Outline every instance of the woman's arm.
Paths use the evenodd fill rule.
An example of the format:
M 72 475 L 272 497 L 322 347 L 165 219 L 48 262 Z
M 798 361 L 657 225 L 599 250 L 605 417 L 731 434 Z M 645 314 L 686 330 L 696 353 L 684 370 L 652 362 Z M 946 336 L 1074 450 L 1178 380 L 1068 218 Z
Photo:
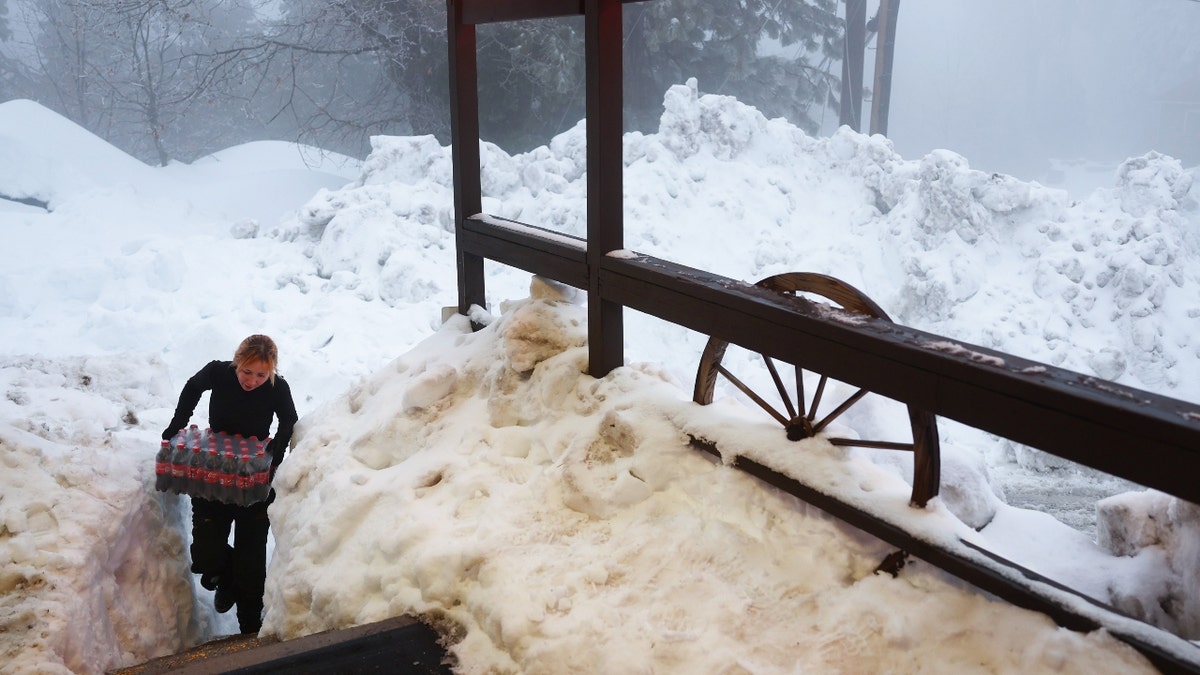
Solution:
M 275 403 L 274 412 L 278 420 L 277 432 L 271 442 L 272 466 L 276 467 L 281 462 L 290 442 L 294 427 L 298 417 L 288 383 L 281 378 L 277 378 L 275 385 Z
M 172 419 L 167 428 L 163 431 L 162 438 L 168 440 L 188 423 L 204 391 L 212 389 L 212 369 L 221 365 L 220 361 L 212 361 L 190 378 L 185 384 L 182 390 Z

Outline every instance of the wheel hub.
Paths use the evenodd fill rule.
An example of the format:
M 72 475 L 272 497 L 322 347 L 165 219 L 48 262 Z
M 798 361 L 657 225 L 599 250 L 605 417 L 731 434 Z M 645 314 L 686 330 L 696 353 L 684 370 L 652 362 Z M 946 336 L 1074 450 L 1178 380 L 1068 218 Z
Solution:
M 812 423 L 805 416 L 801 415 L 792 419 L 788 424 L 786 428 L 786 435 L 789 440 L 793 441 L 797 441 L 812 437 L 815 435 Z

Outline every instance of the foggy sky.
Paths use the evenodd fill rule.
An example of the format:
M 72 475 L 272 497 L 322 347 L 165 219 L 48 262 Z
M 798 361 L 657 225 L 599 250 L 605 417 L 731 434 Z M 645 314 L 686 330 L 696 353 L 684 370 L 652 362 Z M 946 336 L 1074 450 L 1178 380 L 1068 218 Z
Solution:
M 949 148 L 967 157 L 975 169 L 1008 173 L 1036 181 L 1046 171 L 1048 158 L 1094 160 L 1111 163 L 1156 150 L 1185 160 L 1185 166 L 1200 164 L 1196 143 L 1180 143 L 1163 130 L 1163 99 L 1168 92 L 1200 77 L 1200 2 L 1182 0 L 908 0 L 899 5 L 889 135 L 901 156 L 918 157 L 935 148 Z M 870 85 L 875 55 L 871 41 L 865 82 Z M 1200 129 L 1200 103 L 1198 99 L 1195 125 Z M 868 118 L 870 103 L 864 101 L 864 118 Z

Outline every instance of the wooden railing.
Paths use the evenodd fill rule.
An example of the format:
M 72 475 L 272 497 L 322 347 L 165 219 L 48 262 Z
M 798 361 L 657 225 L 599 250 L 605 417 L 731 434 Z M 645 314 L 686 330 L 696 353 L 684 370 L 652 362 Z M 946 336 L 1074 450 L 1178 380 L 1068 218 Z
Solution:
M 813 368 L 836 379 L 1197 504 L 1200 497 L 1200 406 L 880 320 L 832 322 L 799 299 L 663 260 L 622 250 L 621 9 L 628 0 L 448 0 L 456 230 L 460 312 L 466 315 L 472 305 L 487 306 L 482 261 L 490 259 L 588 291 L 590 373 L 598 377 L 623 364 L 622 308 L 626 306 L 792 364 Z M 480 173 L 475 24 L 570 15 L 584 15 L 587 92 L 587 237 L 580 238 L 483 214 Z M 1007 572 L 981 562 L 991 555 L 967 555 L 922 543 L 889 523 L 752 462 L 739 460 L 740 467 L 1012 603 L 1047 613 L 1063 626 L 1090 631 L 1098 622 L 1044 592 L 1052 583 L 1002 560 Z M 1114 630 L 1164 671 L 1200 672 L 1200 664 L 1156 643 Z

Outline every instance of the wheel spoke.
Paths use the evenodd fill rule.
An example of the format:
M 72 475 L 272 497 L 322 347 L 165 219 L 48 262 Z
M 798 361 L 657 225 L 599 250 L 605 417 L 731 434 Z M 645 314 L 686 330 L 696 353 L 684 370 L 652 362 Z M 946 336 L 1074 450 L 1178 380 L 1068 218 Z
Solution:
M 811 423 L 814 419 L 815 415 L 820 403 L 827 380 L 828 379 L 826 375 L 822 374 L 818 383 L 811 406 L 807 412 L 807 418 Z
M 724 376 L 736 387 L 744 394 L 750 398 L 756 403 L 765 411 L 786 427 L 790 421 L 771 406 L 756 393 L 721 365 L 717 365 L 717 371 Z
M 777 390 L 785 406 L 789 419 L 796 418 L 796 411 L 791 399 L 779 375 L 773 360 L 768 356 L 763 353 L 762 357 L 775 384 Z M 802 402 L 802 391 L 800 394 Z
M 814 432 L 819 432 L 823 429 L 831 422 L 843 413 L 867 394 L 869 390 L 863 389 L 859 389 L 855 394 L 850 397 L 824 418 L 818 423 L 814 425 Z
M 844 447 L 849 446 L 893 450 L 910 451 L 914 451 L 915 447 L 914 443 L 906 443 L 860 439 L 832 438 L 827 438 L 828 442 L 835 446 Z
M 805 402 L 803 378 L 804 370 L 798 366 L 794 366 L 794 372 L 796 399 L 801 409 L 804 408 Z

